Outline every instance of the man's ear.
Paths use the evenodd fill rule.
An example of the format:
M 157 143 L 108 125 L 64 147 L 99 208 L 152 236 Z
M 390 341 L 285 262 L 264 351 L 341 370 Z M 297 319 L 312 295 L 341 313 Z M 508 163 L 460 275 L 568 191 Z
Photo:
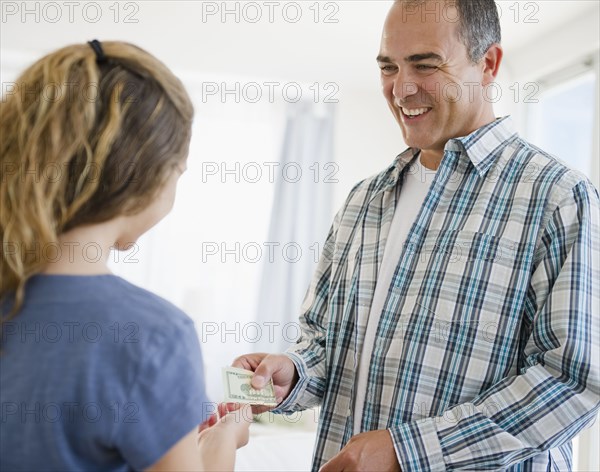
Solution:
M 500 44 L 494 43 L 489 48 L 485 54 L 482 59 L 483 66 L 483 70 L 482 85 L 484 86 L 488 85 L 493 82 L 497 76 L 499 69 L 503 56 L 503 50 Z

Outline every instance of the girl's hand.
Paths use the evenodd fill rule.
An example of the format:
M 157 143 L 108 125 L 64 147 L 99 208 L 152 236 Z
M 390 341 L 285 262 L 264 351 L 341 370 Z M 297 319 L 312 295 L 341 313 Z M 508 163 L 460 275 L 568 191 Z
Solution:
M 218 436 L 229 441 L 233 440 L 236 448 L 244 447 L 248 442 L 249 436 L 249 427 L 253 420 L 251 405 L 246 405 L 231 403 L 223 403 L 218 406 L 218 411 L 207 420 L 199 426 L 198 442 L 206 440 L 207 436 Z

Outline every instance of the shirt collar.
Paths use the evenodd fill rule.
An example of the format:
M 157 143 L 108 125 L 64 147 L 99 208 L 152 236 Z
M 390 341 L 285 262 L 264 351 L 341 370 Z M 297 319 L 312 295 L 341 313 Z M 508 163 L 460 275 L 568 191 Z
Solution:
M 446 144 L 445 151 L 456 151 L 465 153 L 476 169 L 479 175 L 483 178 L 494 163 L 500 156 L 506 144 L 518 136 L 511 116 L 501 117 L 492 122 L 479 128 L 467 136 L 450 139 Z M 396 185 L 401 174 L 402 169 L 414 159 L 421 150 L 409 147 L 397 157 L 385 176 L 382 190 L 386 190 Z
M 498 119 L 476 130 L 472 133 L 464 137 L 455 138 L 448 141 L 444 150 L 461 151 L 465 152 L 481 177 L 483 178 L 495 162 L 501 155 L 508 142 L 512 141 L 518 136 L 514 126 L 513 119 L 509 116 Z
M 378 191 L 374 192 L 377 193 L 380 191 L 387 191 L 396 186 L 404 168 L 420 153 L 419 149 L 410 147 L 397 156 L 393 163 L 385 172 Z

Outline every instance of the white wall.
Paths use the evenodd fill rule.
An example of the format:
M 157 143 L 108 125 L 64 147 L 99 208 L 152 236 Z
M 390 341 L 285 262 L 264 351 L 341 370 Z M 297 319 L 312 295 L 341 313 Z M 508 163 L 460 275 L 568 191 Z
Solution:
M 400 130 L 377 84 L 371 89 L 359 89 L 349 90 L 343 94 L 337 108 L 336 119 L 335 146 L 335 158 L 340 167 L 340 182 L 336 187 L 334 207 L 339 208 L 343 203 L 350 189 L 361 180 L 381 171 L 390 165 L 396 156 L 406 148 Z M 374 66 L 373 75 L 378 81 L 379 70 Z

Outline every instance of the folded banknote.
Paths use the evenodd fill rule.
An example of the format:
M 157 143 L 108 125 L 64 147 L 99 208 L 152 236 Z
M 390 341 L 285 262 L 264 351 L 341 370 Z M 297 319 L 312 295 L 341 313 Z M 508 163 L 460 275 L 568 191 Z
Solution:
M 222 367 L 225 402 L 244 403 L 256 405 L 273 406 L 277 406 L 272 380 L 262 389 L 254 389 L 251 385 L 251 380 L 254 373 L 246 370 L 232 367 Z

